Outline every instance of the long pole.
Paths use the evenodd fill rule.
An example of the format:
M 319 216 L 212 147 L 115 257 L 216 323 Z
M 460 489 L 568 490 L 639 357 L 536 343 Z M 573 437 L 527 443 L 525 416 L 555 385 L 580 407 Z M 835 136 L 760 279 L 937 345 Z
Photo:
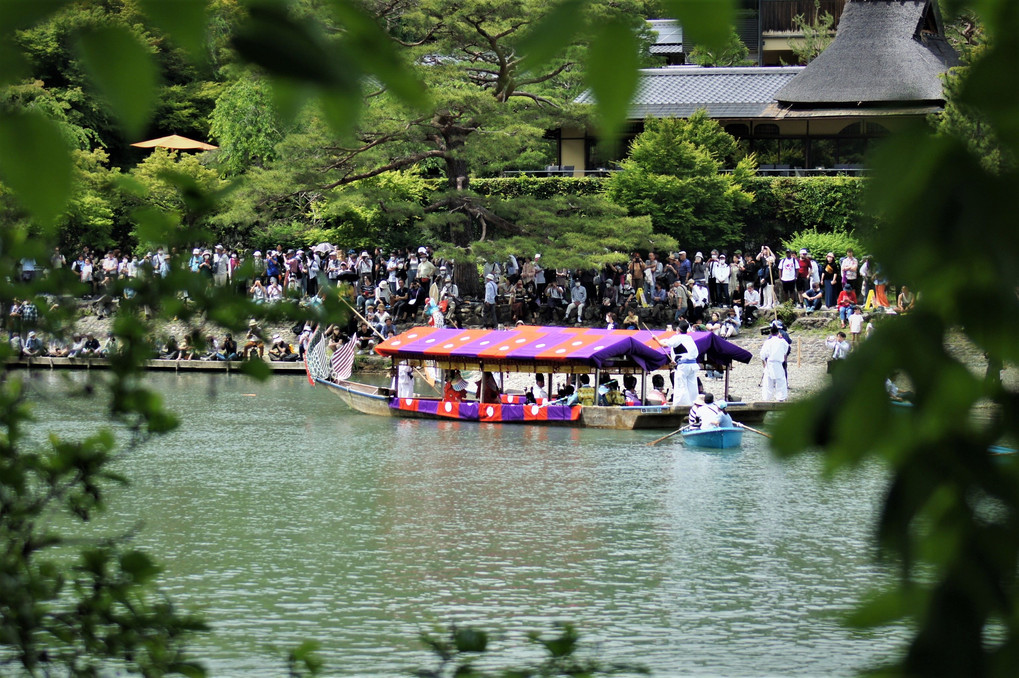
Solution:
M 340 300 L 359 318 L 382 340 L 385 341 L 385 337 L 352 305 L 344 298 L 340 296 Z M 442 392 L 435 386 L 434 379 L 430 379 L 426 373 L 418 367 L 413 367 L 427 384 L 438 394 L 442 396 Z

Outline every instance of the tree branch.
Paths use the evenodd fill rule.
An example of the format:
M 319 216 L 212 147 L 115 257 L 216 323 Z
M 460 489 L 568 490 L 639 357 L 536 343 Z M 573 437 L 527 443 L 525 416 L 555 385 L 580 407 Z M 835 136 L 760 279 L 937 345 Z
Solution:
M 326 185 L 321 188 L 327 190 L 379 175 L 386 172 L 404 168 L 415 164 L 426 159 L 436 157 L 444 157 L 447 153 L 442 150 L 430 150 L 396 159 L 385 165 L 380 166 L 368 171 L 355 174 L 347 174 L 338 180 Z

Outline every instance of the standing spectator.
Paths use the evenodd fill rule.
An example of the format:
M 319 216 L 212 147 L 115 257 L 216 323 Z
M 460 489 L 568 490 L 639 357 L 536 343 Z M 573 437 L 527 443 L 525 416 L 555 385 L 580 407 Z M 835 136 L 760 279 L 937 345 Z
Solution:
M 544 292 L 547 282 L 545 270 L 540 264 L 541 254 L 537 253 L 534 257 L 533 263 L 534 267 L 534 294 L 539 298 Z
M 823 287 L 824 297 L 824 305 L 830 309 L 835 308 L 841 287 L 841 272 L 839 264 L 835 260 L 834 252 L 828 252 L 825 258 L 825 261 L 821 269 L 821 279 Z
M 779 276 L 782 288 L 782 297 L 781 301 L 791 301 L 795 304 L 797 300 L 796 287 L 796 283 L 799 266 L 798 260 L 794 255 L 792 249 L 786 249 L 786 256 L 778 263 Z
M 690 296 L 687 285 L 676 279 L 668 293 L 670 302 L 670 306 L 674 311 L 672 321 L 677 324 L 687 316 L 690 302 Z
M 261 251 L 255 250 L 252 255 L 252 273 L 254 281 L 259 281 L 264 285 L 266 278 L 266 261 L 263 259 Z
M 658 260 L 656 252 L 649 252 L 648 258 L 645 262 L 644 267 L 644 287 L 646 295 L 650 297 L 652 291 L 655 283 L 663 271 L 663 264 Z
M 488 273 L 486 279 L 484 301 L 484 327 L 493 329 L 498 326 L 498 321 L 496 313 L 496 304 L 498 288 L 494 274 Z
M 676 257 L 678 276 L 678 280 L 685 286 L 692 276 L 692 263 L 689 259 L 685 251 L 679 251 Z
M 811 266 L 809 251 L 805 248 L 800 250 L 800 254 L 797 263 L 796 292 L 796 303 L 802 305 L 802 296 L 810 286 Z
M 709 303 L 709 293 L 706 285 L 704 281 L 692 280 L 692 287 L 689 294 L 691 298 L 689 316 L 691 323 L 703 322 L 705 313 Z
M 863 324 L 865 319 L 862 314 L 859 306 L 854 306 L 852 313 L 849 317 L 848 322 L 852 344 L 855 346 L 858 342 L 863 329 Z
M 874 268 L 871 255 L 867 255 L 863 257 L 863 261 L 858 272 L 861 283 L 861 293 L 858 298 L 866 300 L 870 291 L 873 289 L 873 270 Z
M 861 289 L 859 271 L 859 261 L 855 258 L 853 249 L 847 248 L 846 255 L 840 262 L 844 282 L 852 287 L 854 292 L 859 296 Z
M 54 252 L 50 260 L 50 269 L 57 270 L 63 269 L 66 265 L 66 259 L 61 252 L 59 247 L 55 247 Z
M 702 253 L 698 252 L 694 256 L 694 261 L 691 266 L 691 272 L 690 279 L 696 283 L 698 281 L 707 286 L 708 274 L 707 267 Z
M 36 273 L 36 262 L 34 258 L 23 258 L 20 263 L 21 267 L 21 280 L 24 282 L 29 283 L 34 280 Z
M 37 324 L 39 315 L 37 307 L 31 299 L 26 298 L 20 305 L 20 325 L 25 330 L 32 330 Z
M 634 252 L 628 265 L 627 269 L 630 279 L 631 284 L 634 289 L 645 289 L 644 296 L 650 298 L 650 292 L 653 291 L 653 284 L 651 290 L 647 290 L 644 279 L 645 271 L 645 262 L 639 252 Z
M 715 262 L 712 270 L 715 283 L 715 295 L 712 302 L 719 306 L 730 306 L 730 300 L 729 287 L 731 272 L 730 266 L 727 262 L 724 254 L 719 256 Z

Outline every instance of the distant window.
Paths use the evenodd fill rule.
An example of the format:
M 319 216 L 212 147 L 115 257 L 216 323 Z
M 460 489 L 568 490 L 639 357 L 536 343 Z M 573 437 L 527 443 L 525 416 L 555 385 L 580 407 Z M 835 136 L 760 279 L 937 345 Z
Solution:
M 866 121 L 861 121 L 847 126 L 839 132 L 839 136 L 873 137 L 886 135 L 890 132 L 885 127 L 877 123 Z
M 775 137 L 779 136 L 779 128 L 777 124 L 766 123 L 757 125 L 754 128 L 754 134 L 758 137 Z
M 725 126 L 725 132 L 736 138 L 746 138 L 750 136 L 749 126 L 745 124 L 732 124 Z

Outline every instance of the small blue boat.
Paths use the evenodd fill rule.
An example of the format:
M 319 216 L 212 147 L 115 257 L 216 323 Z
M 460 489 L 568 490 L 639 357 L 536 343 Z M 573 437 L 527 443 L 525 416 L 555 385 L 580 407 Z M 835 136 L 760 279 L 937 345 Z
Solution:
M 695 428 L 685 428 L 680 433 L 685 444 L 694 447 L 710 449 L 728 449 L 737 448 L 741 446 L 744 429 L 736 426 L 703 429 Z

